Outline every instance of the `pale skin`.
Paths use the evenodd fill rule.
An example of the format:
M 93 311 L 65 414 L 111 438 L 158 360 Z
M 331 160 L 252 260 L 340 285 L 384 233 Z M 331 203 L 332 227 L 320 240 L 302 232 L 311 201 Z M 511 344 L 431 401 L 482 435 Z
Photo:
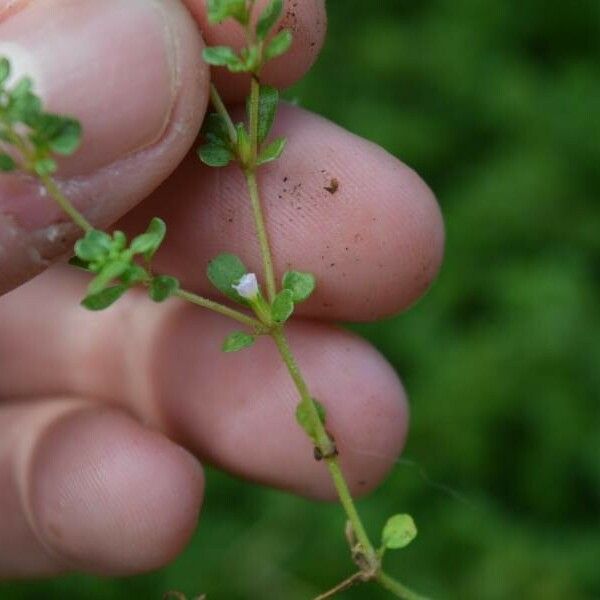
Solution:
M 0 463 L 0 577 L 47 575 L 72 570 L 114 575 L 135 573 L 164 566 L 182 550 L 196 526 L 204 490 L 202 464 L 211 464 L 243 478 L 317 499 L 335 499 L 326 468 L 314 460 L 309 441 L 293 419 L 297 394 L 271 343 L 261 339 L 254 349 L 233 356 L 220 353 L 221 340 L 237 325 L 174 299 L 160 306 L 133 292 L 104 314 L 87 313 L 79 305 L 88 277 L 59 263 L 38 274 L 49 262 L 56 262 L 79 234 L 35 185 L 3 175 L 0 182 Z M 51 110 L 78 116 L 87 134 L 81 152 L 61 165 L 60 185 L 96 226 L 115 226 L 133 233 L 142 231 L 152 216 L 161 216 L 169 226 L 168 240 L 156 263 L 159 271 L 178 276 L 187 288 L 206 295 L 212 292 L 203 274 L 207 261 L 222 251 L 238 253 L 259 277 L 261 266 L 243 179 L 235 168 L 216 172 L 202 166 L 190 150 L 208 105 L 210 73 L 199 59 L 203 43 L 198 23 L 208 45 L 242 42 L 233 26 L 208 28 L 202 0 L 113 0 L 0 0 L 0 48 L 34 76 Z M 339 447 L 342 467 L 353 492 L 360 496 L 378 485 L 395 462 L 405 442 L 408 416 L 405 392 L 390 365 L 367 343 L 335 327 L 334 321 L 368 321 L 399 312 L 417 300 L 428 288 L 441 264 L 444 234 L 439 208 L 428 186 L 411 170 L 379 148 L 302 109 L 283 106 L 276 127 L 290 142 L 282 160 L 260 172 L 267 222 L 279 276 L 290 266 L 317 275 L 317 293 L 301 308 L 303 319 L 290 326 L 290 341 L 313 392 L 328 409 L 328 425 Z M 295 33 L 294 49 L 267 69 L 264 80 L 276 86 L 288 86 L 308 71 L 323 42 L 326 18 L 322 0 L 303 0 L 285 16 Z M 237 78 L 218 72 L 216 82 L 233 111 L 248 92 Z M 402 511 L 402 490 L 390 490 Z

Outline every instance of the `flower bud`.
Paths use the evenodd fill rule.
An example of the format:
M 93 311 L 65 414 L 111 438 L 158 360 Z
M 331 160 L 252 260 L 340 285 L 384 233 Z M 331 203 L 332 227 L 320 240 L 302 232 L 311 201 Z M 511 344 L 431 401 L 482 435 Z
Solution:
M 256 299 L 260 292 L 256 275 L 253 273 L 248 273 L 243 276 L 238 283 L 232 286 L 242 298 L 252 301 Z

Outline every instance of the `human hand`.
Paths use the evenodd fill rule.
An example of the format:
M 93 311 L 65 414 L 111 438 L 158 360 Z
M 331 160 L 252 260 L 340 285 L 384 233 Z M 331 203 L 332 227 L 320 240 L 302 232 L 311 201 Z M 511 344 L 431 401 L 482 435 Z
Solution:
M 260 343 L 251 355 L 222 356 L 217 347 L 229 329 L 228 322 L 172 301 L 158 306 L 133 293 L 103 315 L 86 313 L 79 306 L 87 276 L 59 264 L 0 299 L 0 540 L 0 576 L 51 574 L 71 569 L 110 574 L 133 573 L 161 566 L 178 553 L 194 529 L 203 491 L 202 470 L 194 456 L 242 477 L 316 498 L 331 498 L 334 492 L 323 466 L 313 460 L 309 441 L 293 420 L 297 395 L 271 346 Z M 240 202 L 245 188 L 238 172 L 204 169 L 193 154 L 183 159 L 194 140 L 207 105 L 209 74 L 200 58 L 202 43 L 193 19 L 178 0 L 38 0 L 0 3 L 0 51 L 34 78 L 50 109 L 76 116 L 84 123 L 85 139 L 81 152 L 61 165 L 62 186 L 93 223 L 104 227 L 125 215 L 117 227 L 139 233 L 153 215 L 164 218 L 170 233 L 156 265 L 202 293 L 209 289 L 201 274 L 207 261 L 223 249 L 241 254 L 252 269 L 261 270 L 249 213 Z M 329 427 L 336 438 L 344 470 L 356 495 L 374 488 L 392 465 L 403 444 L 407 423 L 405 396 L 391 368 L 369 345 L 323 321 L 376 319 L 404 308 L 424 292 L 440 266 L 443 242 L 442 218 L 430 191 L 413 172 L 380 149 L 299 108 L 282 108 L 277 127 L 290 141 L 282 160 L 265 169 L 262 180 L 271 239 L 280 274 L 290 264 L 318 275 L 317 293 L 303 308 L 306 321 L 289 326 L 299 360 L 318 396 L 327 402 Z M 0 290 L 16 286 L 69 248 L 77 233 L 32 183 L 3 175 L 0 183 Z M 312 0 L 286 13 L 297 40 L 291 53 L 275 62 L 264 78 L 279 87 L 291 83 L 308 69 L 321 45 L 325 27 L 323 2 Z M 202 2 L 188 2 L 210 45 L 230 43 L 236 34 L 229 25 L 207 29 Z M 242 100 L 246 91 L 224 73 L 217 82 L 230 103 Z

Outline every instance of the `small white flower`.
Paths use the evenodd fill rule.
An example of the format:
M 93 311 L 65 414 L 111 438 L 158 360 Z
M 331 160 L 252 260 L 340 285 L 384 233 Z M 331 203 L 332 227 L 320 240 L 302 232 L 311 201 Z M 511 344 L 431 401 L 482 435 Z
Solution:
M 254 273 L 248 273 L 243 276 L 237 284 L 232 285 L 232 286 L 242 298 L 249 300 L 253 300 L 257 298 L 259 294 L 259 288 L 257 278 Z

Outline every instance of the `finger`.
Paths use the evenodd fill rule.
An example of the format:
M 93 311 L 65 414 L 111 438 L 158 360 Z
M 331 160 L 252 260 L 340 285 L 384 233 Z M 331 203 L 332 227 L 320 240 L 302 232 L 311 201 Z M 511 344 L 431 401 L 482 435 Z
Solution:
M 315 273 L 318 290 L 309 302 L 299 307 L 303 314 L 326 318 L 349 320 L 369 320 L 396 313 L 413 302 L 425 292 L 438 272 L 443 255 L 444 229 L 440 211 L 432 192 L 414 172 L 379 147 L 353 135 L 321 118 L 297 108 L 283 106 L 274 135 L 286 135 L 288 144 L 281 160 L 261 169 L 260 179 L 267 222 L 278 278 L 289 268 Z M 140 231 L 152 216 L 161 215 L 170 226 L 166 245 L 159 257 L 157 269 L 179 276 L 185 285 L 205 294 L 214 292 L 203 272 L 207 262 L 222 252 L 233 252 L 243 257 L 251 270 L 260 273 L 262 269 L 245 181 L 238 168 L 212 169 L 201 165 L 193 154 L 159 191 L 129 215 L 122 225 L 131 232 Z
M 193 19 L 178 0 L 86 0 L 14 3 L 9 0 L 0 0 L 0 55 L 8 55 L 14 66 L 14 80 L 24 74 L 32 77 L 49 110 L 74 116 L 82 121 L 84 132 L 83 145 L 74 157 L 61 163 L 61 186 L 72 201 L 95 225 L 104 226 L 114 221 L 154 189 L 171 173 L 190 147 L 201 123 L 207 102 L 209 71 L 199 58 L 203 44 Z M 3 175 L 0 179 L 0 294 L 45 268 L 48 262 L 65 251 L 79 233 L 35 182 L 16 176 Z
M 26 398 L 45 393 L 66 393 L 117 402 L 139 418 L 174 437 L 205 460 L 243 477 L 317 498 L 330 498 L 334 495 L 325 466 L 314 461 L 311 444 L 294 420 L 298 395 L 270 339 L 262 337 L 251 350 L 235 355 L 225 355 L 219 350 L 226 335 L 237 328 L 228 321 L 176 300 L 157 306 L 132 292 L 104 314 L 85 313 L 75 302 L 84 292 L 86 277 L 62 267 L 57 267 L 0 299 L 0 361 L 3 367 L 0 389 L 0 398 Z M 290 325 L 291 342 L 314 396 L 327 407 L 327 425 L 339 447 L 343 467 L 356 494 L 372 489 L 392 466 L 404 442 L 407 425 L 406 397 L 394 372 L 374 349 L 358 338 L 333 327 L 308 323 Z M 35 340 L 52 340 L 52 344 Z
M 149 431 L 121 411 L 96 406 L 88 401 L 60 399 L 50 400 L 40 399 L 28 404 L 6 404 L 0 407 L 0 516 L 0 577 L 30 577 L 79 570 L 101 574 L 124 575 L 158 568 L 176 556 L 188 540 L 195 527 L 203 490 L 203 474 L 198 464 L 192 456 L 159 434 Z
M 307 72 L 315 61 L 323 45 L 327 27 L 327 18 L 324 0 L 286 0 L 282 17 L 274 30 L 290 29 L 293 34 L 293 44 L 289 51 L 283 56 L 270 62 L 261 75 L 261 81 L 279 88 L 285 88 L 297 81 Z M 206 0 L 186 0 L 191 11 L 197 19 L 207 45 L 227 45 L 239 49 L 245 45 L 244 32 L 236 22 L 227 21 L 219 25 L 210 24 L 207 17 Z M 249 86 L 249 77 L 233 74 L 222 68 L 214 68 L 212 75 L 213 79 L 226 101 L 239 102 L 246 97 Z M 256 18 L 267 4 L 268 0 L 260 0 L 256 5 L 254 13 Z

